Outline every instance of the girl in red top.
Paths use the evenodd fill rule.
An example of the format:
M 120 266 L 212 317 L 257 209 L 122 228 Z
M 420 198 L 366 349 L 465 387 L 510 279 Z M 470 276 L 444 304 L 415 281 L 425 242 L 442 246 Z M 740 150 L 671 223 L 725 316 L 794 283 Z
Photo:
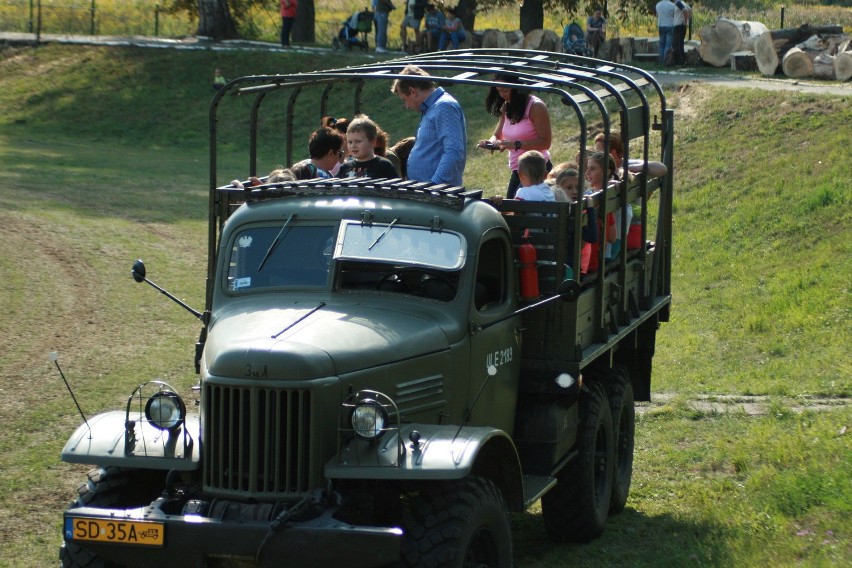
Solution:
M 615 172 L 615 164 L 611 156 L 608 156 L 602 152 L 593 152 L 588 155 L 585 177 L 589 187 L 589 191 L 593 193 L 602 190 L 604 186 L 604 169 L 605 163 L 610 178 L 614 176 Z M 610 243 L 614 243 L 618 237 L 615 220 L 615 216 L 613 212 L 606 214 L 606 229 L 605 233 L 606 241 Z M 599 263 L 599 254 L 600 238 L 595 243 L 591 244 L 590 259 L 588 268 L 588 272 L 592 273 L 598 269 Z M 599 234 L 604 234 L 603 229 L 599 224 Z
M 280 0 L 280 14 L 282 18 L 281 38 L 281 45 L 284 47 L 289 47 L 290 43 L 290 33 L 297 14 L 297 0 Z

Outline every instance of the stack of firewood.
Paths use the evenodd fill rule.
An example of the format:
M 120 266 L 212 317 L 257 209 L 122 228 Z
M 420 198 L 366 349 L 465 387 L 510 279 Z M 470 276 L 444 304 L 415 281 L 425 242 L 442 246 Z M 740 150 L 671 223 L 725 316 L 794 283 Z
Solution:
M 730 65 L 734 70 L 759 70 L 763 75 L 772 76 L 782 71 L 787 77 L 847 80 L 852 78 L 852 45 L 848 34 L 844 34 L 841 26 L 835 25 L 814 26 L 806 25 L 795 28 L 768 30 L 762 23 L 737 21 L 720 18 L 716 23 L 701 28 L 699 35 L 701 39 L 700 56 L 705 63 L 718 67 Z

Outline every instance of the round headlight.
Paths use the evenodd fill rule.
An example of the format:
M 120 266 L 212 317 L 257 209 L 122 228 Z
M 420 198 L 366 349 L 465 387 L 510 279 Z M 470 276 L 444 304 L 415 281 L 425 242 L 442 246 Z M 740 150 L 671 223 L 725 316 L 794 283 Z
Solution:
M 185 415 L 185 406 L 179 395 L 171 391 L 164 390 L 158 392 L 151 396 L 146 405 L 145 410 L 145 415 L 147 420 L 156 427 L 162 430 L 173 430 L 179 427 L 183 422 Z
M 383 433 L 387 423 L 388 417 L 386 410 L 376 402 L 367 400 L 360 403 L 353 409 L 351 416 L 351 424 L 353 429 L 358 436 L 367 440 L 373 440 L 379 438 Z

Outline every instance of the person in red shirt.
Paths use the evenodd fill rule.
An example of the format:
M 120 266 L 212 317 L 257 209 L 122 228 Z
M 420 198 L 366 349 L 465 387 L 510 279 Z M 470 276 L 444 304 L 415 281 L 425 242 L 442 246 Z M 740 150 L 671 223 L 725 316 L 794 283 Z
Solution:
M 280 0 L 280 14 L 282 18 L 281 38 L 281 45 L 286 48 L 290 46 L 290 33 L 297 14 L 297 0 Z

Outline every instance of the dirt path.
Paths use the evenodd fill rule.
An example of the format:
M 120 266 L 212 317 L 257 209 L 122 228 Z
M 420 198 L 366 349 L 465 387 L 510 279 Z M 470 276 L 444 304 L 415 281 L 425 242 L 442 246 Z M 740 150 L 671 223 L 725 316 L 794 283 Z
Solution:
M 774 410 L 787 410 L 798 413 L 806 411 L 821 411 L 849 407 L 852 403 L 852 399 L 847 398 L 805 397 L 773 397 L 762 395 L 705 394 L 692 397 L 673 393 L 653 393 L 651 402 L 640 402 L 636 404 L 637 414 L 651 414 L 664 411 L 668 408 L 684 408 L 704 414 L 744 414 L 750 416 L 759 416 L 766 415 Z
M 662 85 L 682 84 L 691 82 L 730 88 L 752 88 L 776 91 L 788 91 L 818 94 L 829 94 L 841 96 L 852 96 L 852 82 L 843 83 L 835 82 L 802 81 L 783 78 L 760 78 L 751 76 L 733 75 L 708 75 L 699 73 L 675 72 L 662 71 L 654 73 L 655 76 Z

